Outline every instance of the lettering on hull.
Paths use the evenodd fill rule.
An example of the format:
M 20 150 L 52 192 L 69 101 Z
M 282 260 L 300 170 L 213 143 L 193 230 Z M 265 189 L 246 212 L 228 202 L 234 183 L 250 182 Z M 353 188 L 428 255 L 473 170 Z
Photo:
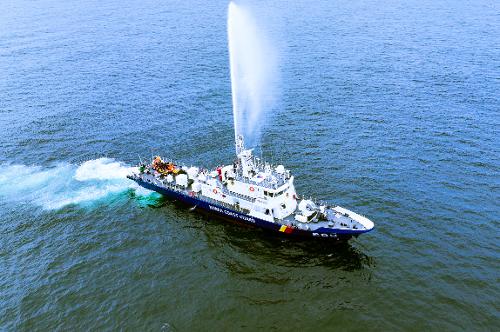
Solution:
M 318 233 L 314 232 L 311 234 L 315 237 L 326 237 L 337 238 L 337 234 L 335 233 Z
M 238 218 L 255 224 L 256 223 L 255 219 L 245 216 L 241 215 L 231 211 L 223 209 L 220 208 L 215 206 L 209 205 L 209 209 L 217 212 L 225 214 L 234 218 Z

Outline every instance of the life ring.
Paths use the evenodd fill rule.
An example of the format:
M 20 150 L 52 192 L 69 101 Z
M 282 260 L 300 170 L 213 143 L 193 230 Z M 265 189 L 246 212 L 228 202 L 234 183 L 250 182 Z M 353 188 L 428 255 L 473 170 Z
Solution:
M 251 192 L 254 192 L 255 188 L 254 190 L 254 187 L 250 186 L 249 189 Z
M 189 194 L 189 196 L 194 197 L 195 195 L 194 191 L 190 191 Z
M 214 194 L 217 194 L 217 189 L 214 188 L 213 191 Z

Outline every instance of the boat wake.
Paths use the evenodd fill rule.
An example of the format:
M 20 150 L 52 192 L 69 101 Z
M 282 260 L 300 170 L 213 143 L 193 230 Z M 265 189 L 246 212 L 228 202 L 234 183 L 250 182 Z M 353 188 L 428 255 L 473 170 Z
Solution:
M 59 163 L 52 167 L 17 165 L 0 165 L 0 199 L 17 202 L 30 202 L 47 210 L 55 210 L 71 205 L 83 205 L 92 203 L 114 195 L 128 191 L 134 191 L 135 196 L 149 196 L 152 192 L 137 185 L 127 179 L 126 175 L 133 171 L 135 167 L 130 167 L 121 162 L 108 158 L 101 158 L 87 161 L 79 166 L 67 163 Z

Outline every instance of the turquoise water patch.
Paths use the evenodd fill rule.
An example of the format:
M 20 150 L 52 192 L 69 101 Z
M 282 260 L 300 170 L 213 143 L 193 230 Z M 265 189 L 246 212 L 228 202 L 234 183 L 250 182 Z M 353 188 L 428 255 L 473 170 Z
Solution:
M 166 202 L 166 198 L 157 192 L 151 191 L 142 187 L 140 187 L 129 191 L 129 197 L 133 198 L 137 204 L 141 207 L 152 207 L 154 208 L 163 206 Z

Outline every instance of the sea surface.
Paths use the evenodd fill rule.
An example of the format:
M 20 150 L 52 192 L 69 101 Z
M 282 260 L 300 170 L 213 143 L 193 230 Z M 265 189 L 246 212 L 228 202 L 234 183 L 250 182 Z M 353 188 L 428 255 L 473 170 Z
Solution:
M 247 1 L 271 35 L 280 54 L 280 98 L 263 122 L 261 143 L 256 151 L 268 160 L 288 166 L 296 177 L 297 192 L 344 206 L 371 218 L 377 228 L 345 245 L 291 241 L 199 214 L 131 183 L 124 177 L 138 161 L 156 154 L 208 168 L 233 161 L 234 139 L 226 29 L 227 1 L 102 1 L 8 0 L 0 2 L 0 331 L 107 330 L 194 331 L 443 331 L 500 331 L 500 3 L 496 1 L 396 0 L 378 1 Z

